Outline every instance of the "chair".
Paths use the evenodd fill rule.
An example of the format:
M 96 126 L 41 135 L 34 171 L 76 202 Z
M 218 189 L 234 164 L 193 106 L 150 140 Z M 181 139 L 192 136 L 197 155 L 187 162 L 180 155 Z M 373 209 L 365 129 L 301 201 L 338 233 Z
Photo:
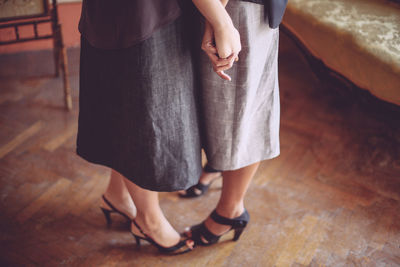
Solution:
M 14 28 L 15 37 L 16 38 L 4 41 L 0 41 L 0 45 L 6 45 L 30 41 L 53 38 L 53 53 L 55 64 L 55 76 L 59 77 L 61 68 L 63 77 L 64 93 L 64 97 L 65 107 L 69 112 L 72 108 L 72 104 L 71 91 L 68 76 L 67 56 L 65 47 L 63 42 L 61 25 L 58 20 L 57 0 L 51 0 L 51 5 L 49 4 L 49 0 L 32 0 L 28 1 L 12 0 L 7 0 L 3 1 L 0 1 L 0 31 L 9 28 Z M 33 26 L 33 36 L 21 38 L 20 36 L 18 27 L 28 25 Z M 42 23 L 51 23 L 51 34 L 40 35 L 38 32 L 38 25 Z

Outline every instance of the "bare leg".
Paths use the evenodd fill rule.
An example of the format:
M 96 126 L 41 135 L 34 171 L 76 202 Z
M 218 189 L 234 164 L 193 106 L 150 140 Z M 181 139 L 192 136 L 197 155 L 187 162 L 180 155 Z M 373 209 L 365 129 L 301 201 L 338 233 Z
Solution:
M 135 205 L 127 188 L 124 182 L 124 177 L 113 169 L 111 169 L 111 173 L 109 183 L 104 195 L 108 201 L 109 201 L 119 210 L 127 215 L 132 219 L 136 217 L 136 209 Z M 102 198 L 101 207 L 107 208 L 108 206 Z
M 135 220 L 147 235 L 151 237 L 154 241 L 163 246 L 168 247 L 172 246 L 178 243 L 180 239 L 180 235 L 176 231 L 171 225 L 165 217 L 159 205 L 158 192 L 148 190 L 141 188 L 125 178 L 124 181 L 129 192 L 137 208 L 137 215 Z M 140 236 L 143 236 L 136 227 L 132 226 L 132 232 Z
M 219 172 L 213 172 L 209 173 L 209 172 L 202 171 L 201 178 L 200 176 L 199 182 L 201 182 L 203 184 L 207 185 L 215 179 L 221 176 L 221 173 Z
M 223 172 L 223 184 L 222 189 L 221 196 L 216 208 L 217 213 L 222 216 L 229 218 L 234 218 L 242 214 L 244 210 L 244 198 L 247 191 L 249 185 L 259 165 L 259 162 L 240 169 L 232 171 L 227 171 Z M 213 233 L 217 235 L 220 235 L 226 232 L 231 226 L 221 225 L 216 223 L 208 217 L 205 223 L 207 228 Z

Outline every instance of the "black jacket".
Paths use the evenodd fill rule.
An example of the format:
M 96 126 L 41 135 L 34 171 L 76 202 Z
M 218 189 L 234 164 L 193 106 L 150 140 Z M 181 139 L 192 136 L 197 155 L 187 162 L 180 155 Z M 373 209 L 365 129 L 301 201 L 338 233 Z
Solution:
M 270 28 L 274 28 L 278 27 L 282 20 L 286 7 L 288 0 L 241 0 L 244 1 L 251 2 L 260 4 L 264 4 L 265 8 L 265 13 L 268 18 Z

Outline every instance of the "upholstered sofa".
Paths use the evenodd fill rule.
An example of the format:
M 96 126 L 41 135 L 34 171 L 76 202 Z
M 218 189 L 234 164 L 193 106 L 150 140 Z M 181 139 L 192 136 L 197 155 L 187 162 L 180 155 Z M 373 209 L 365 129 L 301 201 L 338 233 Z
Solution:
M 381 99 L 395 104 L 400 105 L 400 4 L 393 1 L 383 0 L 289 0 L 282 26 L 296 37 L 307 49 L 313 56 L 319 59 L 329 68 L 342 75 L 359 87 L 367 90 L 372 94 Z

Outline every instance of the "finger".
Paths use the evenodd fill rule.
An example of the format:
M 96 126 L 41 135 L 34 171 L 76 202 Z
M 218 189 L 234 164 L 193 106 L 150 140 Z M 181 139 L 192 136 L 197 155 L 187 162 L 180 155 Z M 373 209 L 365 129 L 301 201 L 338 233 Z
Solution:
M 216 67 L 225 66 L 233 63 L 233 58 L 221 59 L 215 54 L 213 53 L 206 52 L 209 58 L 212 62 L 212 64 Z
M 230 56 L 226 58 L 219 58 L 218 56 L 218 61 L 215 65 L 219 66 L 223 66 L 230 63 L 233 59 L 233 55 Z
M 230 61 L 231 60 L 235 57 L 233 56 L 235 56 L 237 55 L 233 53 L 231 54 L 227 57 L 223 58 L 222 57 L 218 55 L 220 60 Z
M 231 77 L 224 72 L 225 71 L 217 71 L 219 72 L 215 72 L 223 79 L 229 81 L 231 81 Z
M 219 65 L 213 64 L 213 67 L 215 71 L 224 71 L 229 69 L 232 68 L 234 62 L 234 58 L 231 58 L 233 59 L 226 64 L 224 65 Z
M 230 56 L 226 58 L 219 58 L 217 54 L 218 59 L 217 61 L 213 61 L 213 65 L 220 67 L 218 66 L 224 66 L 231 63 L 234 60 L 233 55 Z
M 212 63 L 213 66 L 221 65 L 219 63 L 219 58 L 215 55 L 217 54 L 210 53 L 206 53 Z
M 224 80 L 229 81 L 231 81 L 231 78 L 227 75 L 224 73 L 220 72 L 216 72 L 218 76 Z
M 220 66 L 224 66 L 230 64 L 230 62 L 233 60 L 229 59 L 221 59 L 217 57 L 217 60 L 214 65 L 218 66 L 218 67 Z
M 217 50 L 215 46 L 212 42 L 208 42 L 206 45 L 207 50 L 215 54 L 217 54 Z
M 235 62 L 239 60 L 238 54 L 237 53 L 233 53 L 226 59 L 233 60 L 231 61 Z
M 230 81 L 231 79 L 231 77 L 223 71 L 218 71 L 215 69 L 214 68 L 214 72 L 216 72 L 222 79 Z
M 217 54 L 217 50 L 215 46 L 210 42 L 205 42 L 207 43 L 203 43 L 202 46 L 202 50 L 204 50 L 204 51 L 212 53 Z
M 218 50 L 218 54 L 219 58 L 224 59 L 228 59 L 231 55 L 232 57 L 232 53 L 230 51 L 229 53 L 226 51 Z
M 223 66 L 218 67 L 214 66 L 214 70 L 217 71 L 225 71 L 230 69 L 231 67 L 232 69 L 232 64 L 228 64 Z

